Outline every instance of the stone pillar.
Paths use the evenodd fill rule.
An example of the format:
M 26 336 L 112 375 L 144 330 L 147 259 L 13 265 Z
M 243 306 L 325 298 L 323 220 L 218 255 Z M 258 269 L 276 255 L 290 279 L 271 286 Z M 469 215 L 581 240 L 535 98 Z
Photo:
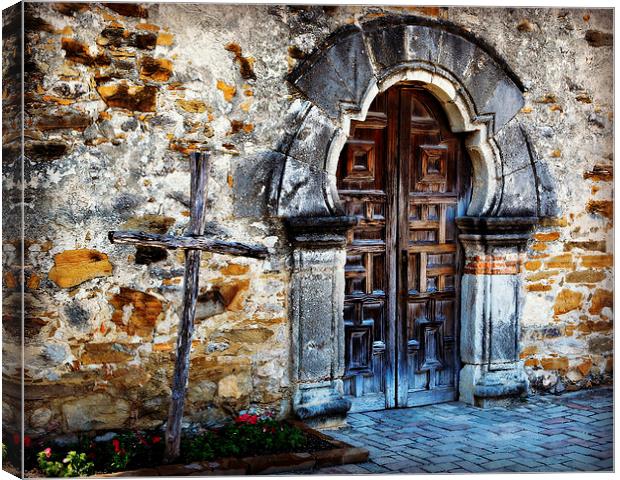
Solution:
M 461 401 L 481 407 L 487 407 L 506 404 L 521 396 L 527 395 L 528 384 L 522 363 L 519 359 L 520 318 L 522 303 L 521 279 L 519 273 L 522 255 L 531 230 L 537 221 L 537 217 L 462 217 L 455 220 L 460 230 L 459 238 L 464 248 L 465 263 L 461 283 L 461 316 L 460 353 L 463 366 L 460 373 L 459 388 Z
M 343 397 L 342 377 L 344 373 L 344 325 L 343 320 L 345 248 L 347 230 L 356 223 L 355 217 L 298 217 L 285 220 L 293 250 L 293 263 L 291 284 L 292 354 L 292 376 L 294 384 L 293 409 L 297 417 L 314 426 L 335 426 L 343 423 L 352 403 Z

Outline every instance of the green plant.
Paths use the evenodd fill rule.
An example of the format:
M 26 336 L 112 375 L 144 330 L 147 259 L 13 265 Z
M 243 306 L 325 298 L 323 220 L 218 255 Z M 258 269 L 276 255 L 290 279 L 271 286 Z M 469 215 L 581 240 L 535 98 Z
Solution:
M 61 462 L 53 458 L 51 448 L 47 448 L 43 451 L 39 452 L 37 456 L 39 467 L 47 477 L 78 477 L 90 475 L 94 472 L 94 464 L 88 460 L 85 453 L 78 453 L 75 451 L 68 452 L 66 456 Z
M 216 450 L 215 446 L 217 439 L 212 432 L 209 431 L 205 433 L 191 438 L 183 439 L 182 442 L 181 449 L 183 453 L 183 457 L 189 461 L 209 461 L 216 458 Z
M 261 418 L 256 415 L 245 414 L 240 416 L 233 422 L 216 432 L 207 432 L 184 441 L 182 445 L 184 460 L 191 461 L 211 460 L 217 458 L 233 456 L 249 456 L 266 453 L 274 453 L 298 450 L 305 447 L 307 441 L 302 431 L 295 427 L 268 417 Z

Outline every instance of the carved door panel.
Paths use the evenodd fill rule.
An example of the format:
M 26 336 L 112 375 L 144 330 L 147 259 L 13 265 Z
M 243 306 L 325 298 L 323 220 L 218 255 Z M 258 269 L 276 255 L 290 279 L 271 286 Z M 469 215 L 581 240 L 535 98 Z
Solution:
M 454 400 L 457 394 L 459 362 L 458 353 L 458 304 L 459 278 L 457 270 L 460 262 L 455 219 L 464 213 L 469 184 L 465 180 L 469 178 L 466 161 L 462 160 L 463 150 L 462 141 L 451 132 L 445 115 L 438 101 L 424 90 L 413 88 L 402 88 L 400 99 L 401 122 L 400 127 L 399 225 L 398 248 L 400 255 L 399 314 L 397 319 L 398 365 L 398 406 L 412 406 Z
M 459 160 L 463 150 L 460 139 L 451 133 L 441 107 L 433 97 L 421 89 L 408 86 L 396 86 L 377 96 L 371 105 L 365 121 L 352 121 L 349 139 L 341 154 L 337 173 L 339 194 L 347 214 L 358 216 L 358 224 L 349 234 L 345 272 L 345 394 L 353 401 L 352 411 L 364 411 L 448 401 L 455 398 L 458 372 L 457 276 L 458 252 L 454 219 L 463 213 L 465 162 Z
M 352 121 L 349 140 L 342 151 L 337 172 L 339 195 L 347 214 L 358 216 L 358 225 L 349 232 L 345 273 L 345 295 L 344 312 L 345 334 L 345 392 L 353 401 L 353 412 L 382 409 L 395 405 L 394 368 L 394 323 L 389 321 L 395 314 L 395 278 L 387 274 L 395 268 L 394 249 L 395 245 L 396 219 L 394 212 L 396 184 L 395 165 L 387 159 L 395 155 L 395 146 L 389 141 L 395 137 L 393 130 L 395 126 L 388 118 L 388 95 L 381 94 L 374 99 L 364 122 Z

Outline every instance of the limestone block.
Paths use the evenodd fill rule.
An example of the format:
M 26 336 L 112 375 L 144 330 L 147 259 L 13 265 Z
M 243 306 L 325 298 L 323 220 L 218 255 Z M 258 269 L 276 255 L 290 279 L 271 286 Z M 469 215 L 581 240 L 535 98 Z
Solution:
M 65 402 L 62 406 L 62 411 L 64 418 L 67 432 L 73 432 L 104 429 L 122 428 L 129 417 L 131 408 L 128 402 L 119 398 L 112 398 L 107 394 L 97 394 L 87 395 L 74 400 Z
M 246 374 L 239 375 L 233 374 L 223 377 L 218 383 L 218 393 L 220 397 L 237 399 L 244 397 L 250 394 L 252 390 L 251 378 Z
M 283 152 L 290 157 L 307 164 L 318 170 L 325 169 L 324 161 L 327 156 L 332 140 L 339 130 L 318 108 L 313 106 L 308 110 L 287 151 Z
M 339 118 L 341 103 L 349 105 L 352 110 L 359 110 L 361 101 L 365 92 L 374 79 L 372 68 L 370 64 L 361 32 L 357 26 L 347 25 L 332 36 L 288 77 L 290 82 L 332 118 Z
M 52 417 L 52 413 L 50 409 L 46 408 L 38 408 L 33 411 L 30 415 L 29 423 L 31 427 L 35 428 L 39 428 L 44 427 L 49 423 Z
M 324 171 L 315 169 L 304 163 L 287 156 L 281 183 L 278 207 L 278 215 L 285 217 L 310 216 L 325 216 L 330 214 L 329 209 L 326 204 L 324 194 L 327 179 L 327 175 Z

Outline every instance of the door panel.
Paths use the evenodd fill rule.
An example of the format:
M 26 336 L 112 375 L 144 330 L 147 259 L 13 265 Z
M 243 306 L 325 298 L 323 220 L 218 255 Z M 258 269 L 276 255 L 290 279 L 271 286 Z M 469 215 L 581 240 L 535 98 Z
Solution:
M 388 272 L 396 268 L 391 258 L 394 233 L 392 215 L 394 175 L 387 159 L 390 150 L 388 128 L 388 95 L 379 95 L 374 99 L 364 122 L 352 122 L 350 136 L 341 154 L 337 175 L 339 195 L 347 215 L 355 215 L 359 223 L 349 233 L 345 271 L 345 299 L 344 314 L 345 336 L 345 364 L 346 368 L 344 384 L 345 394 L 354 400 L 352 411 L 362 411 L 383 409 L 394 404 L 394 380 L 393 365 L 394 345 L 393 338 L 394 323 L 387 320 L 394 317 L 394 295 L 389 293 L 390 289 L 394 290 Z
M 353 402 L 353 411 L 360 411 L 434 403 L 454 399 L 457 393 L 458 357 L 458 274 L 460 258 L 454 219 L 463 213 L 468 196 L 469 174 L 461 139 L 450 132 L 445 114 L 433 96 L 419 87 L 399 85 L 376 97 L 364 122 L 352 122 L 349 140 L 342 151 L 337 174 L 339 194 L 347 214 L 357 216 L 360 222 L 349 234 L 345 272 L 345 393 Z

